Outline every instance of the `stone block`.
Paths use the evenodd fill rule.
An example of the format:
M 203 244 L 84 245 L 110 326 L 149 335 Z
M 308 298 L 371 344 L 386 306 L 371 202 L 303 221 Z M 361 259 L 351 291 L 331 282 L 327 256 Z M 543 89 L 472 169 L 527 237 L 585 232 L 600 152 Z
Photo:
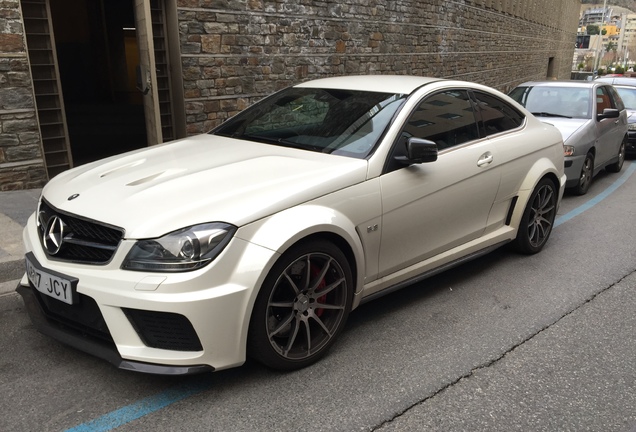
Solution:
M 221 35 L 217 34 L 211 35 L 201 35 L 201 49 L 203 53 L 219 53 L 221 45 Z
M 30 88 L 10 87 L 5 88 L 0 88 L 0 109 L 5 110 L 34 108 L 32 92 Z
M 14 53 L 25 52 L 24 41 L 22 34 L 0 33 L 0 52 L 9 53 Z
M 31 132 L 37 129 L 37 122 L 33 119 L 26 119 L 24 120 L 8 120 L 3 123 L 3 131 L 6 133 Z
M 4 152 L 5 156 L 7 162 L 13 162 L 24 161 L 28 160 L 37 159 L 41 157 L 39 145 L 32 146 L 20 145 L 21 146 L 9 147 L 5 148 Z
M 20 140 L 16 134 L 5 133 L 1 133 L 0 136 L 0 147 L 3 147 L 16 146 L 20 144 Z

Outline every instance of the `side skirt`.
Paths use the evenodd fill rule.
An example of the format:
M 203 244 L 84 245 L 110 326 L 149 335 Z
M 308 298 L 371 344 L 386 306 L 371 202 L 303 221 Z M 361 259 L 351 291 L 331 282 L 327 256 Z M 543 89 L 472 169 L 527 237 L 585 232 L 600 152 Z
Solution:
M 407 286 L 414 284 L 438 274 L 487 254 L 509 242 L 509 240 L 506 240 L 470 254 L 450 262 L 406 280 L 405 280 L 361 299 L 360 304 L 363 304 L 399 290 Z

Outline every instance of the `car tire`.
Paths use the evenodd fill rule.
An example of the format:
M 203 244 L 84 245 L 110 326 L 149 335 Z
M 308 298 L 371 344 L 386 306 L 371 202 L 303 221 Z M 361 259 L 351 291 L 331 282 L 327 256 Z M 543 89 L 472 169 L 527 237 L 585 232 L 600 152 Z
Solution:
M 619 147 L 618 160 L 614 163 L 606 167 L 606 171 L 613 173 L 617 173 L 621 171 L 625 160 L 626 142 L 627 138 L 624 139 Z
M 519 252 L 527 254 L 534 254 L 539 252 L 545 245 L 551 233 L 557 210 L 557 204 L 558 192 L 556 186 L 550 179 L 544 178 L 538 184 L 531 195 L 522 216 L 517 235 L 511 246 Z
M 331 243 L 323 240 L 315 240 L 296 245 L 282 255 L 267 276 L 254 304 L 248 335 L 248 355 L 272 369 L 288 371 L 303 368 L 319 360 L 333 344 L 345 324 L 351 308 L 354 289 L 350 265 L 341 250 Z
M 588 152 L 583 163 L 580 174 L 578 184 L 571 190 L 577 195 L 583 195 L 587 193 L 591 185 L 594 173 L 594 155 L 590 152 Z

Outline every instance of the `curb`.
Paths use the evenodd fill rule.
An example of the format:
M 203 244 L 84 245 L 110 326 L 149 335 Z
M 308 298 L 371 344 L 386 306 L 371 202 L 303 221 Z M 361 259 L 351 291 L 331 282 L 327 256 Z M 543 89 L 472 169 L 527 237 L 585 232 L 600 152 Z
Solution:
M 13 260 L 0 262 L 0 284 L 5 282 L 10 281 L 17 279 L 21 279 L 25 271 L 24 263 L 24 259 L 15 259 Z
M 8 294 L 15 293 L 16 288 L 20 280 L 21 279 L 17 279 L 15 280 L 11 280 L 3 282 L 0 282 L 0 296 Z

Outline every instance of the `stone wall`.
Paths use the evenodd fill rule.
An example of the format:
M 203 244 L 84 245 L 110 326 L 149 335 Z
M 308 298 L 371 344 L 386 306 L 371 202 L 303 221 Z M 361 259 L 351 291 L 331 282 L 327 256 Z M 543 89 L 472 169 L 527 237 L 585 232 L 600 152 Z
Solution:
M 205 132 L 269 93 L 293 84 L 315 78 L 348 74 L 409 74 L 461 79 L 483 83 L 505 91 L 526 80 L 547 78 L 549 63 L 555 77 L 569 79 L 578 20 L 579 0 L 159 0 L 176 7 L 179 32 L 169 37 L 179 37 L 186 116 L 186 128 L 188 135 Z M 35 108 L 19 0 L 0 0 L 0 191 L 40 187 L 47 181 Z
M 41 142 L 37 122 L 30 75 L 21 19 L 19 0 L 0 0 L 0 191 L 42 187 L 47 180 L 47 176 L 43 164 L 41 149 Z
M 478 82 L 506 91 L 525 80 L 546 79 L 550 58 L 554 77 L 569 79 L 580 6 L 579 0 L 399 0 L 395 1 L 383 0 L 177 0 L 188 134 L 205 132 L 268 93 L 308 79 L 345 74 L 410 74 L 459 79 Z

